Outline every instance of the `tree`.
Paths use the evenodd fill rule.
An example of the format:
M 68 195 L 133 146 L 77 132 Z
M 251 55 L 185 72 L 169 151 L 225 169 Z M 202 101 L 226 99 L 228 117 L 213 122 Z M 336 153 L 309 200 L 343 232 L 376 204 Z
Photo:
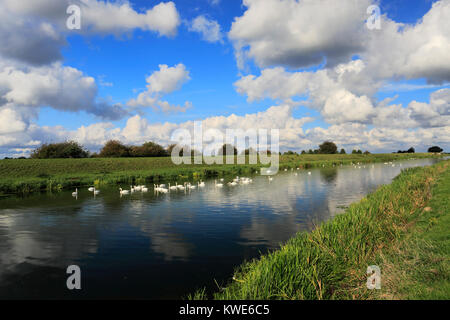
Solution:
M 429 153 L 439 153 L 443 152 L 443 149 L 438 146 L 432 146 L 434 147 L 430 147 L 428 150 Z
M 340 154 L 346 154 L 345 148 L 344 150 L 343 147 L 340 151 Z
M 230 144 L 224 144 L 218 151 L 218 155 L 237 155 L 238 153 L 238 149 Z
M 109 140 L 104 146 L 100 152 L 99 156 L 102 157 L 129 157 L 130 155 L 130 148 L 124 145 L 119 141 L 115 140 Z
M 301 152 L 302 155 L 306 154 L 306 152 L 307 151 L 303 150 Z
M 370 153 L 367 149 L 364 153 L 365 155 L 369 155 Z
M 415 149 L 412 147 L 408 149 L 407 152 L 408 153 L 415 153 Z
M 320 145 L 319 146 L 319 153 L 324 154 L 333 154 L 337 153 L 337 148 L 336 144 L 330 141 L 326 141 Z
M 130 148 L 130 155 L 134 157 L 162 157 L 167 156 L 167 151 L 160 145 L 156 143 L 152 142 L 147 142 L 140 146 L 135 146 Z
M 309 149 L 308 152 L 308 154 L 314 154 L 313 150 L 311 149 Z
M 31 153 L 30 157 L 35 159 L 70 158 L 85 158 L 89 156 L 88 151 L 84 150 L 83 146 L 74 141 L 67 141 L 67 142 L 48 144 L 44 144 L 35 150 Z

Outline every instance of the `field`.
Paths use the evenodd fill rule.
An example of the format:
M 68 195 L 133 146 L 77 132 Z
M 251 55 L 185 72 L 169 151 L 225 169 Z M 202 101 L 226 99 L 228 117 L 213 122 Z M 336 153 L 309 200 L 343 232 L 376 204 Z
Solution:
M 430 167 L 409 169 L 405 170 L 389 185 L 382 186 L 358 203 L 351 205 L 345 213 L 318 227 L 310 233 L 299 233 L 278 250 L 251 261 L 245 263 L 237 269 L 230 283 L 213 294 L 200 290 L 188 298 L 195 299 L 203 299 L 210 297 L 217 299 L 359 299 L 450 299 L 450 238 L 448 232 L 450 225 L 450 204 L 448 195 L 450 191 L 450 161 L 445 161 Z M 381 268 L 381 290 L 368 290 L 366 286 L 367 276 L 367 266 L 376 265 Z
M 248 174 L 254 174 L 264 165 L 258 164 L 253 165 L 247 164 L 208 165 L 204 164 L 194 165 L 174 165 L 169 157 L 164 158 L 100 158 L 78 159 L 16 159 L 0 160 L 0 193 L 5 194 L 59 190 L 83 186 L 109 184 L 140 184 L 164 181 L 173 181 L 177 179 L 200 179 L 235 174 L 239 175 Z M 414 158 L 436 157 L 434 154 L 380 154 L 360 155 L 356 154 L 346 155 L 288 155 L 280 157 L 280 169 L 301 167 L 302 169 L 321 166 L 328 167 L 342 164 L 380 162 Z

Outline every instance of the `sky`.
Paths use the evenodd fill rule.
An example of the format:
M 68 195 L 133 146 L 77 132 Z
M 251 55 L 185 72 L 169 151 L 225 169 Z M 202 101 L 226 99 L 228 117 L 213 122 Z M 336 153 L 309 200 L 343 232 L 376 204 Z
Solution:
M 132 145 L 152 140 L 165 146 L 173 142 L 171 133 L 180 128 L 192 130 L 194 121 L 202 121 L 203 129 L 280 129 L 280 151 L 315 149 L 323 141 L 330 140 L 348 151 L 359 149 L 374 152 L 391 152 L 412 147 L 423 152 L 437 144 L 448 151 L 450 146 L 450 0 L 433 1 L 429 0 L 190 0 L 176 1 L 137 0 L 121 1 L 79 0 L 1 0 L 0 5 L 0 158 L 25 156 L 44 143 L 74 140 L 96 153 L 110 138 Z M 67 28 L 79 18 L 67 8 L 75 4 L 80 10 L 80 28 Z M 367 9 L 374 5 L 380 9 L 379 20 L 372 20 L 373 10 Z

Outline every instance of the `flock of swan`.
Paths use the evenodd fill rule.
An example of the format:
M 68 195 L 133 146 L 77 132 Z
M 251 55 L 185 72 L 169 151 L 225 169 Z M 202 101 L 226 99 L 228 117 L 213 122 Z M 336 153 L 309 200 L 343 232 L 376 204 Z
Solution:
M 185 182 L 181 185 L 176 182 L 175 185 L 168 184 L 168 187 L 164 184 L 154 184 L 154 192 L 164 194 L 169 193 L 172 191 L 183 191 L 199 189 L 206 187 L 205 182 L 199 180 L 196 185 L 189 182 Z M 130 186 L 130 190 L 125 190 L 119 187 L 119 193 L 122 197 L 122 195 L 128 195 L 133 194 L 137 192 L 145 193 L 149 191 L 148 187 L 144 185 L 139 185 L 137 186 Z M 231 181 L 226 184 L 231 187 L 239 185 L 246 185 L 254 182 L 252 179 L 247 177 L 240 177 L 238 176 Z M 219 181 L 215 180 L 214 185 L 215 188 L 222 188 L 224 185 L 224 180 L 222 177 Z M 101 190 L 97 190 L 95 187 L 91 187 L 87 189 L 94 194 L 94 196 L 99 194 Z M 358 162 L 357 164 L 351 163 L 352 166 L 359 169 L 367 167 Z M 78 188 L 76 188 L 75 192 L 71 192 L 73 197 L 78 197 Z M 384 165 L 391 165 L 393 168 L 396 165 L 392 162 L 385 162 Z M 268 181 L 270 182 L 274 180 L 273 176 L 268 176 Z M 310 175 L 312 174 L 310 171 L 306 173 Z M 295 172 L 295 176 L 299 176 L 297 172 Z M 267 173 L 270 173 L 270 170 L 267 170 Z M 398 166 L 402 166 L 401 162 Z M 291 168 L 291 172 L 295 169 Z M 284 171 L 288 171 L 288 169 L 284 169 Z M 301 170 L 298 167 L 297 170 Z M 371 166 L 374 168 L 374 165 Z

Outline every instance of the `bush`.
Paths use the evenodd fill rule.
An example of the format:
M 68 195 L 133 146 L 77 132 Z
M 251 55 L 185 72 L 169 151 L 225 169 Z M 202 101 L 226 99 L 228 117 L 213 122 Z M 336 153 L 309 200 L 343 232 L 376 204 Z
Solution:
M 37 159 L 44 159 L 67 158 L 85 158 L 89 156 L 88 151 L 84 150 L 81 145 L 74 141 L 67 141 L 67 142 L 48 144 L 44 144 L 32 152 L 30 158 Z
M 439 153 L 443 152 L 443 149 L 437 146 L 432 146 L 434 147 L 430 147 L 428 150 L 429 153 Z
M 124 145 L 119 141 L 115 140 L 109 140 L 105 145 L 100 152 L 99 156 L 102 157 L 129 157 L 130 155 L 130 148 Z
M 330 141 L 326 141 L 320 145 L 319 146 L 319 153 L 324 154 L 336 154 L 337 152 L 337 148 L 336 144 Z
M 152 142 L 147 142 L 140 146 L 135 146 L 131 147 L 130 151 L 130 155 L 133 157 L 163 157 L 168 155 L 167 151 L 160 145 L 156 143 Z
M 238 152 L 237 148 L 229 144 L 224 144 L 218 151 L 218 155 L 237 155 L 238 153 Z

